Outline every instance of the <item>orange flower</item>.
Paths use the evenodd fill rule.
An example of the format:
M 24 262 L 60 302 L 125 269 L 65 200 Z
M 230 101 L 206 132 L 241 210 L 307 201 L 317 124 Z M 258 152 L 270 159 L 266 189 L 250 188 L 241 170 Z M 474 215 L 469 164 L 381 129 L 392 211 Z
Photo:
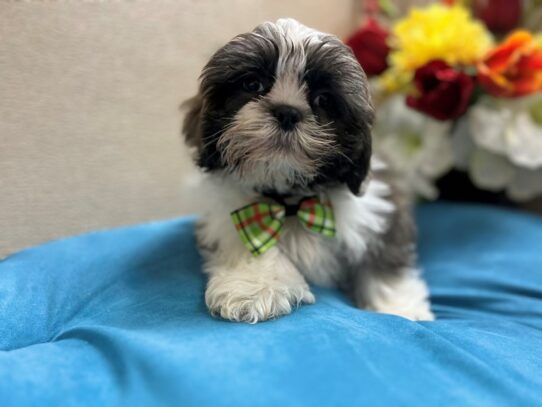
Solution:
M 499 97 L 515 97 L 530 94 L 542 90 L 542 48 L 528 31 L 516 31 L 510 35 L 498 46 L 489 52 L 485 59 L 478 64 L 478 79 L 480 84 L 489 94 Z

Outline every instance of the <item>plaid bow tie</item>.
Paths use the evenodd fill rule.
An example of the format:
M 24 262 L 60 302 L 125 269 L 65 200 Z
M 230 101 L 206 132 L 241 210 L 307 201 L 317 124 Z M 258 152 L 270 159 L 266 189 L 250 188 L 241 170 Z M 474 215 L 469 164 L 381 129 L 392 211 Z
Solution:
M 310 197 L 301 201 L 296 205 L 285 205 L 274 203 L 253 203 L 232 212 L 231 217 L 243 243 L 251 252 L 255 256 L 262 254 L 272 247 L 277 244 L 286 216 L 296 215 L 299 221 L 309 230 L 327 237 L 335 237 L 335 221 L 331 202 L 326 198 L 321 200 L 317 197 Z

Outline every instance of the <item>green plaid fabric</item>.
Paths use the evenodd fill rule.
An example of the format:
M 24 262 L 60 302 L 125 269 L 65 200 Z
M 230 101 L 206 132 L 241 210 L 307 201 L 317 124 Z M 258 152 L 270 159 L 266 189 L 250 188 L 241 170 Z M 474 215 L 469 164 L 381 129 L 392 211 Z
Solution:
M 262 203 L 256 202 L 234 211 L 230 215 L 243 243 L 254 256 L 259 256 L 277 244 L 286 215 L 286 209 L 284 205 L 273 203 Z M 301 223 L 309 230 L 327 237 L 334 237 L 336 233 L 332 205 L 328 198 L 320 199 L 316 197 L 310 197 L 301 201 L 296 215 Z
M 297 213 L 297 216 L 301 223 L 309 230 L 323 235 L 327 237 L 334 237 L 336 233 L 335 224 L 335 220 L 332 205 L 330 201 L 327 197 L 321 200 L 316 197 L 312 197 L 303 200 Z

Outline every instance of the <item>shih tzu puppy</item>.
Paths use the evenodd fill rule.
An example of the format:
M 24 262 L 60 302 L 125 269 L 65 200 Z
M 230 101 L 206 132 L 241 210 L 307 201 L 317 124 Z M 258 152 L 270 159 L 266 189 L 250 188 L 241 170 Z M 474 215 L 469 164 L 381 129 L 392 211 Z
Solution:
M 204 259 L 204 269 L 209 276 L 205 297 L 210 312 L 225 319 L 255 323 L 290 313 L 299 304 L 316 302 L 308 283 L 341 288 L 350 294 L 358 307 L 398 315 L 414 320 L 429 320 L 433 318 L 428 300 L 428 290 L 416 267 L 415 229 L 407 200 L 389 166 L 371 154 L 371 127 L 374 115 L 366 76 L 349 48 L 334 36 L 313 30 L 289 18 L 261 24 L 251 32 L 239 35 L 215 53 L 202 71 L 198 95 L 185 103 L 188 108 L 183 127 L 186 142 L 194 148 L 197 165 L 205 172 L 202 182 L 202 217 L 197 229 L 197 237 Z

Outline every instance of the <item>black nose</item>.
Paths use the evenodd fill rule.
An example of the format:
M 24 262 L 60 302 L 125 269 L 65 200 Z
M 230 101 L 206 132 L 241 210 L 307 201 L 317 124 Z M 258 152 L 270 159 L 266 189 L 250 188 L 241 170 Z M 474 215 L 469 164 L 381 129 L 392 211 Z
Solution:
M 272 109 L 273 114 L 277 120 L 281 128 L 282 129 L 287 131 L 292 130 L 295 126 L 302 118 L 302 113 L 297 109 L 291 106 L 285 105 L 280 105 Z

